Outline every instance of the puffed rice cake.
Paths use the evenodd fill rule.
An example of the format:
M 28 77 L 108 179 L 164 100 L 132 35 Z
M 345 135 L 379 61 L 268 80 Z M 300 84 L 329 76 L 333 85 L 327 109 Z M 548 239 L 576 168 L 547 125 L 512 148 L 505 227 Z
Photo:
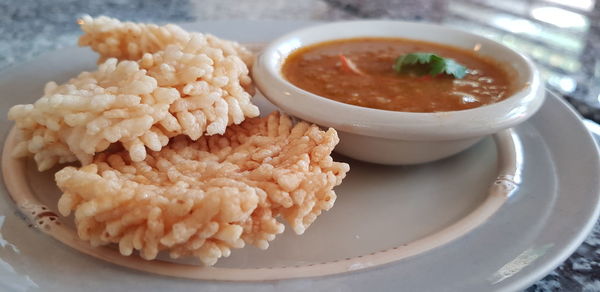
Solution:
M 93 18 L 86 14 L 78 20 L 81 29 L 84 33 L 79 40 L 79 46 L 88 46 L 100 54 L 99 63 L 109 58 L 116 58 L 120 60 L 138 60 L 146 53 L 153 53 L 163 50 L 169 45 L 177 45 L 182 48 L 194 37 L 201 39 L 206 42 L 209 46 L 222 49 L 225 56 L 233 55 L 238 56 L 250 67 L 254 58 L 253 54 L 247 49 L 236 42 L 223 40 L 210 34 L 204 34 L 196 32 L 188 32 L 174 24 L 168 24 L 161 26 L 154 24 L 127 22 L 122 22 L 117 19 L 104 16 Z
M 145 158 L 147 150 L 159 151 L 173 136 L 184 134 L 194 140 L 204 135 L 222 134 L 228 125 L 241 123 L 245 118 L 258 116 L 259 110 L 251 101 L 251 81 L 248 68 L 236 52 L 243 51 L 239 45 L 193 33 L 186 41 L 179 44 L 172 44 L 152 53 L 143 53 L 138 61 L 119 61 L 111 57 L 99 66 L 97 71 L 83 73 L 60 86 L 53 82 L 47 84 L 42 97 L 33 104 L 17 105 L 9 110 L 9 119 L 14 120 L 20 132 L 20 141 L 13 154 L 17 156 L 33 156 L 41 172 L 57 164 L 79 160 L 84 165 L 92 161 L 93 155 L 106 149 L 113 143 L 121 142 L 129 152 L 132 160 L 141 161 Z M 92 26 L 96 30 L 101 30 L 103 21 Z
M 302 234 L 321 212 L 331 208 L 336 198 L 333 188 L 341 183 L 349 168 L 347 163 L 334 162 L 330 154 L 339 140 L 334 129 L 320 130 L 317 126 L 302 122 L 293 125 L 289 117 L 275 112 L 266 117 L 248 119 L 239 125 L 229 127 L 224 135 L 204 136 L 194 142 L 184 136 L 176 137 L 159 151 L 150 151 L 143 161 L 133 162 L 126 151 L 98 154 L 92 163 L 81 168 L 67 167 L 56 174 L 56 181 L 63 193 L 59 201 L 59 210 L 65 217 L 74 212 L 78 235 L 95 246 L 117 243 L 122 254 L 129 255 L 136 249 L 144 259 L 154 259 L 160 251 L 168 251 L 171 257 L 194 256 L 207 265 L 213 265 L 221 257 L 229 256 L 232 248 L 240 248 L 249 243 L 265 250 L 276 235 L 284 231 L 284 225 L 276 219 L 282 217 L 297 234 Z

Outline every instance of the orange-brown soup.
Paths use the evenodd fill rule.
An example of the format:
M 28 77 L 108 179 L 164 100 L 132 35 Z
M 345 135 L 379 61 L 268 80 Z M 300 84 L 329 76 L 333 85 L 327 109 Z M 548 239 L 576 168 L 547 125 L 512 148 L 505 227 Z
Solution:
M 291 54 L 286 60 L 282 68 L 282 72 L 285 78 L 298 87 L 318 95 L 337 101 L 349 104 L 377 109 L 410 112 L 434 112 L 463 110 L 473 108 L 500 101 L 512 93 L 509 75 L 505 67 L 493 60 L 479 55 L 474 51 L 428 42 L 396 38 L 354 38 L 321 43 L 299 49 Z M 467 75 L 460 79 L 444 74 L 433 77 L 428 75 L 420 76 L 395 72 L 393 68 L 394 61 L 399 56 L 415 52 L 430 52 L 445 58 L 451 58 L 468 68 Z M 340 55 L 350 60 L 363 74 L 345 70 Z

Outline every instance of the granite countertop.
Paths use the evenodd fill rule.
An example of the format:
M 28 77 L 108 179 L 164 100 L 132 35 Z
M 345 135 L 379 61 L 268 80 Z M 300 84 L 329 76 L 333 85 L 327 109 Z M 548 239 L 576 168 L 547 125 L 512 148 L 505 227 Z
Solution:
M 587 118 L 600 122 L 600 22 L 600 4 L 593 0 L 582 1 L 566 0 L 510 0 L 506 1 L 478 0 L 447 1 L 443 0 L 387 0 L 377 1 L 355 0 L 256 0 L 252 1 L 212 0 L 199 1 L 189 0 L 156 1 L 138 0 L 111 0 L 107 1 L 73 0 L 40 1 L 30 0 L 0 0 L 0 71 L 32 59 L 42 53 L 74 44 L 80 32 L 74 20 L 82 14 L 106 15 L 126 20 L 161 22 L 185 22 L 222 19 L 329 20 L 379 18 L 437 22 L 456 27 L 462 27 L 500 41 L 531 56 L 541 68 L 549 88 L 559 93 L 570 102 Z M 600 225 L 596 224 L 592 233 L 570 258 L 547 276 L 530 287 L 525 291 L 600 291 Z

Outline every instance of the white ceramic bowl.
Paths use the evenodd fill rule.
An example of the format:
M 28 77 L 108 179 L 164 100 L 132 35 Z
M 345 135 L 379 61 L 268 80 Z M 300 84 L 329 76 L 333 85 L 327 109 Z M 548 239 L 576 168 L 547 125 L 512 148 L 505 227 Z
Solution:
M 253 78 L 259 90 L 274 104 L 289 114 L 325 127 L 334 127 L 338 132 L 341 141 L 336 148 L 337 152 L 356 159 L 381 164 L 414 164 L 432 161 L 450 156 L 468 148 L 484 137 L 523 122 L 534 114 L 541 106 L 544 100 L 544 90 L 540 75 L 534 64 L 525 56 L 501 44 L 478 35 L 438 25 L 395 21 L 354 21 L 323 24 L 291 32 L 270 43 L 257 58 L 253 68 Z M 497 103 L 467 110 L 431 113 L 415 113 L 381 110 L 351 105 L 324 98 L 299 88 L 289 82 L 282 76 L 281 67 L 288 55 L 300 47 L 331 40 L 367 36 L 374 37 L 397 37 L 429 41 L 470 49 L 479 46 L 479 52 L 513 68 L 516 88 L 522 88 L 511 96 Z

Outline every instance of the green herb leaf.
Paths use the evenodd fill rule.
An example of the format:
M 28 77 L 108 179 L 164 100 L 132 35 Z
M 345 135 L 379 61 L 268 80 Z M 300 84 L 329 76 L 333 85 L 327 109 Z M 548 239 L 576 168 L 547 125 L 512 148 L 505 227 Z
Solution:
M 396 72 L 401 73 L 409 71 L 421 75 L 428 74 L 432 76 L 435 76 L 439 74 L 446 74 L 459 79 L 463 78 L 467 72 L 467 68 L 450 58 L 444 58 L 432 53 L 415 52 L 417 53 L 411 53 L 398 57 L 395 61 L 393 68 Z

